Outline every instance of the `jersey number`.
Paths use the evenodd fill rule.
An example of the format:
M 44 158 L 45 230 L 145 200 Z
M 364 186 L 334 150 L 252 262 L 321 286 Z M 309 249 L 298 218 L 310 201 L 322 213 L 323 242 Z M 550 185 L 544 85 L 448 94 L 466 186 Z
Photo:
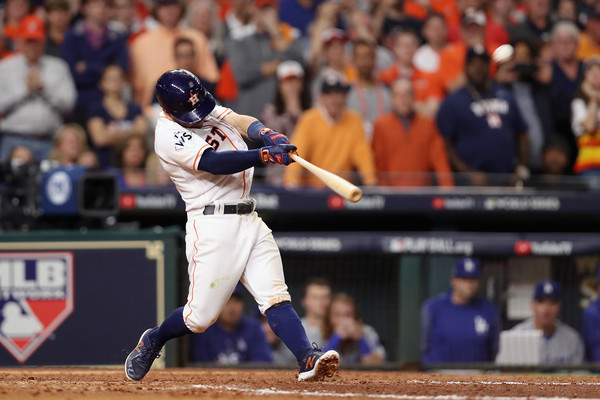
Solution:
M 217 150 L 221 142 L 225 140 L 227 136 L 218 128 L 214 126 L 211 130 L 210 134 L 208 134 L 205 140 L 210 145 L 216 150 Z M 220 141 L 218 140 L 220 137 Z

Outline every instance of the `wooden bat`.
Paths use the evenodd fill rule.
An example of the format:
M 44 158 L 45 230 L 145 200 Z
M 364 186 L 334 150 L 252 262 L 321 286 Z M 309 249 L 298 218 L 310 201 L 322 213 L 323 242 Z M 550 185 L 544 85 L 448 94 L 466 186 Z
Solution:
M 341 177 L 319 167 L 318 167 L 295 154 L 290 154 L 290 156 L 293 160 L 313 174 L 334 191 L 346 199 L 354 203 L 358 202 L 362 198 L 362 193 L 361 189 Z

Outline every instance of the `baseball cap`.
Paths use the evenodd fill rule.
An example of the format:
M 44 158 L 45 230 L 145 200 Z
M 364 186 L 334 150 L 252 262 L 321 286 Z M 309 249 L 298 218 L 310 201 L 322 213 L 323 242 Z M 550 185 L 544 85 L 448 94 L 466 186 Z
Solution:
M 284 80 L 293 77 L 302 78 L 304 75 L 304 71 L 301 64 L 297 62 L 292 60 L 288 60 L 280 63 L 277 69 L 277 77 L 279 81 Z
M 475 24 L 481 26 L 485 26 L 487 21 L 485 14 L 482 10 L 478 10 L 473 7 L 468 7 L 464 12 L 461 19 L 461 25 L 466 26 L 471 24 Z
M 467 63 L 471 60 L 478 57 L 487 61 L 491 60 L 490 56 L 483 45 L 476 45 L 476 46 L 469 48 L 467 51 L 465 58 L 466 63 Z
M 21 38 L 24 40 L 35 40 L 44 41 L 46 38 L 45 28 L 44 23 L 41 19 L 34 15 L 28 15 L 22 19 L 20 27 L 21 29 Z
M 335 91 L 340 92 L 348 92 L 350 88 L 346 83 L 343 77 L 337 74 L 330 74 L 325 77 L 321 85 L 321 93 L 327 93 Z
M 555 300 L 560 300 L 562 295 L 562 290 L 560 284 L 553 280 L 548 279 L 538 282 L 534 291 L 534 300 L 538 300 L 548 298 Z
M 328 28 L 323 32 L 322 37 L 322 41 L 324 45 L 328 45 L 334 41 L 336 40 L 340 41 L 345 42 L 349 39 L 348 38 L 344 31 L 340 29 L 336 28 Z
M 481 268 L 480 264 L 479 259 L 468 257 L 458 259 L 453 271 L 453 276 L 459 278 L 479 278 L 481 275 Z

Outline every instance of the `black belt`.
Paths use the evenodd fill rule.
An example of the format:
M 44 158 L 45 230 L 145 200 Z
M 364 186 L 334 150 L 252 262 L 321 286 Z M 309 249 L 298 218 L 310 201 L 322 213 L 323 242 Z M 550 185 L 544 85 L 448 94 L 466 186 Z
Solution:
M 27 139 L 40 140 L 48 141 L 46 140 L 51 140 L 55 137 L 53 133 L 45 133 L 27 134 L 23 133 L 23 134 L 4 131 L 0 132 L 0 136 L 6 136 L 22 138 Z
M 253 212 L 254 205 L 251 203 L 240 203 L 232 205 L 224 205 L 223 210 L 223 214 L 248 214 Z M 215 205 L 209 205 L 204 207 L 203 215 L 211 215 L 215 214 Z

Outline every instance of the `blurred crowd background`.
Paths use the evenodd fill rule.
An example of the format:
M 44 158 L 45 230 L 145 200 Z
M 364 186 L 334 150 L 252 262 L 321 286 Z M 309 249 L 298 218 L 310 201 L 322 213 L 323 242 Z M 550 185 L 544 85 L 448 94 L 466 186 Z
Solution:
M 557 187 L 565 186 L 563 176 L 574 176 L 568 188 L 596 188 L 600 163 L 599 118 L 600 86 L 600 2 L 593 0 L 211 0 L 8 0 L 1 2 L 2 20 L 0 47 L 0 159 L 14 164 L 37 163 L 43 168 L 72 165 L 114 170 L 122 187 L 170 184 L 152 151 L 154 125 L 160 109 L 153 92 L 157 77 L 170 68 L 186 68 L 199 76 L 218 101 L 240 113 L 258 117 L 267 126 L 288 135 L 304 158 L 365 185 L 396 186 L 510 185 L 523 184 Z M 264 183 L 289 187 L 320 186 L 317 180 L 303 175 L 300 167 L 264 169 L 257 174 Z

